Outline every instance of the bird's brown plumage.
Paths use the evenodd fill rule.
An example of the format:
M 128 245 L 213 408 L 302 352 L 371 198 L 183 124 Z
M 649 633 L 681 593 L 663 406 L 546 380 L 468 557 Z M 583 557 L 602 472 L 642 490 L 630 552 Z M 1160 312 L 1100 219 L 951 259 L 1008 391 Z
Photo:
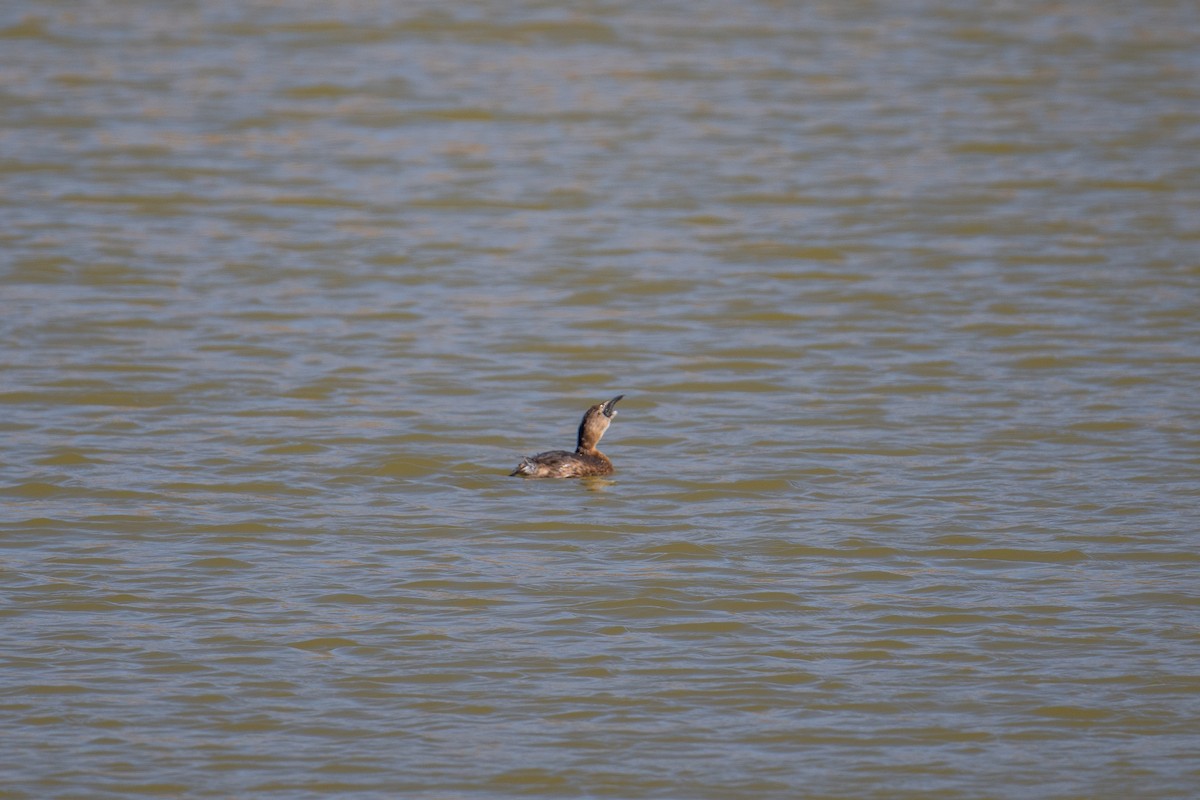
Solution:
M 572 452 L 561 450 L 548 451 L 524 458 L 510 475 L 515 476 L 545 478 L 564 478 L 609 475 L 614 471 L 611 461 L 596 447 L 617 413 L 614 406 L 625 395 L 619 395 L 609 401 L 592 406 L 585 413 L 579 427 L 576 450 Z

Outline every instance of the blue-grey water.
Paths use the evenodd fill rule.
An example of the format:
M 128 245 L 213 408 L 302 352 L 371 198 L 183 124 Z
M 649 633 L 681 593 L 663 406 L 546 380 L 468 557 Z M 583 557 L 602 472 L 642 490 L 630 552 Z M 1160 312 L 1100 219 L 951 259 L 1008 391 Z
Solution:
M 1193 798 L 1200 780 L 1200 8 L 1195 3 L 773 2 L 177 2 L 8 0 L 0 16 L 0 798 L 495 798 Z M 523 481 L 506 475 L 524 454 L 571 446 L 584 408 L 626 394 L 603 446 L 618 471 L 603 481 Z

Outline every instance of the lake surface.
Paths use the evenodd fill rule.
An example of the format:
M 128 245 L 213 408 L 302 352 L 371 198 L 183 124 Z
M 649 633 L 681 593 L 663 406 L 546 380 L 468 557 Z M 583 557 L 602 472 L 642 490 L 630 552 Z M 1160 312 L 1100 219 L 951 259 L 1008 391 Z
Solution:
M 1191 798 L 1200 782 L 1200 10 L 1196 3 L 770 2 L 11 2 L 0 20 L 0 798 L 253 797 L 971 798 Z M 618 473 L 603 481 L 524 481 L 506 476 L 523 454 L 572 446 L 582 411 L 621 392 L 627 396 L 603 444 Z

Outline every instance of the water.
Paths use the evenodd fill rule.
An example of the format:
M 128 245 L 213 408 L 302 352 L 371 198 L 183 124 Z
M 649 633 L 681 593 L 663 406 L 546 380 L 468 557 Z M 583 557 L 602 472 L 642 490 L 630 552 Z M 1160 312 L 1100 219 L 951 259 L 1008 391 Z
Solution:
M 0 431 L 1 797 L 164 797 L 1191 798 L 1200 776 L 1196 526 L 1200 369 L 1200 14 L 1194 4 L 776 3 L 16 3 L 0 10 Z M 583 409 L 622 392 L 627 396 L 603 445 L 619 472 L 597 482 L 523 482 L 506 476 L 522 455 L 571 445 Z

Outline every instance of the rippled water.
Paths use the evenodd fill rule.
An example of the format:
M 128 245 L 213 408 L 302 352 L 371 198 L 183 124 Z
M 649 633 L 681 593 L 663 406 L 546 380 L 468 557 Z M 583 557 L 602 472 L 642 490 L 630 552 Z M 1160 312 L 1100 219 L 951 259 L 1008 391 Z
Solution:
M 1200 589 L 1196 530 L 1200 447 L 1200 11 L 1194 3 L 382 3 L 14 2 L 0 9 L 0 549 L 0 796 L 882 798 L 1190 798 L 1200 783 Z M 581 411 L 620 392 L 627 396 L 603 446 L 619 469 L 611 481 L 549 482 L 506 477 L 522 455 L 571 445 Z

